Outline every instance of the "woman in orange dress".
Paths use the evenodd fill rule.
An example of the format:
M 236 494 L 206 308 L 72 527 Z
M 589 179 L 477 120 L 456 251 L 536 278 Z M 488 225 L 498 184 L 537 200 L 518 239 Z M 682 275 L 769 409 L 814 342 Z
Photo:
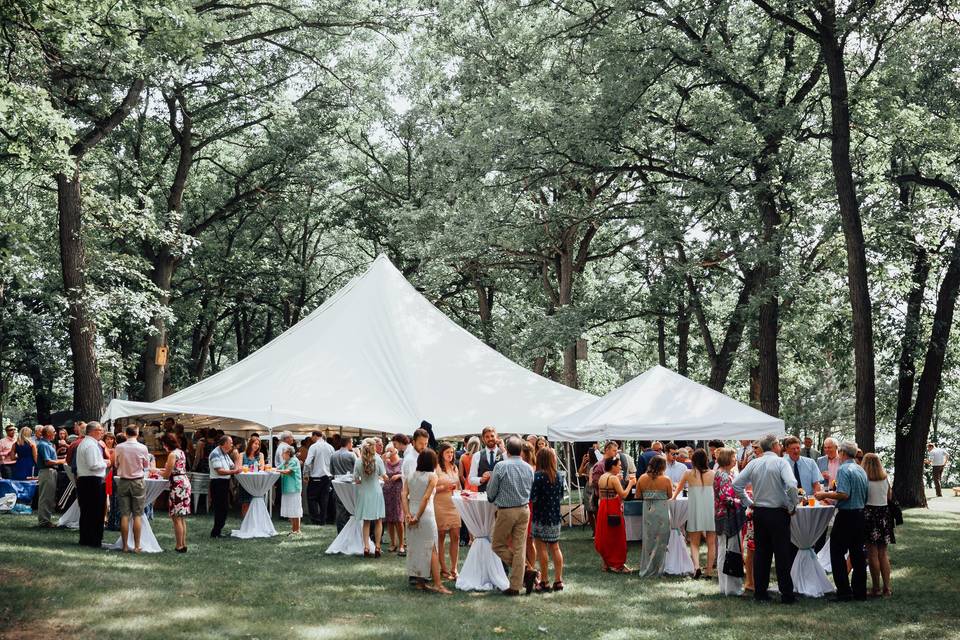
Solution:
M 604 462 L 604 473 L 598 480 L 599 499 L 594 540 L 595 548 L 601 557 L 603 571 L 611 571 L 617 573 L 628 573 L 632 570 L 626 566 L 627 543 L 623 515 L 623 499 L 628 495 L 636 482 L 635 477 L 630 477 L 625 488 L 620 483 L 621 465 L 619 456 Z
M 458 576 L 459 535 L 462 524 L 461 519 L 452 499 L 453 492 L 460 489 L 459 476 L 455 461 L 455 451 L 449 443 L 444 442 L 438 446 L 438 464 L 436 472 L 438 478 L 434 500 L 434 506 L 438 537 L 437 549 L 439 557 L 441 578 L 455 580 Z M 444 552 L 444 541 L 449 534 L 449 557 L 450 565 L 448 569 Z

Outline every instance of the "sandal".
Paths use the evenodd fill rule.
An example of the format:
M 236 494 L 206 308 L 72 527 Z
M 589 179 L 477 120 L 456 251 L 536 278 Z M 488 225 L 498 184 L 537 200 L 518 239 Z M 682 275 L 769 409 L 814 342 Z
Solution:
M 398 557 L 406 557 L 407 553 L 404 547 L 400 547 L 400 548 L 397 553 Z
M 534 587 L 534 591 L 538 593 L 547 593 L 553 590 L 552 589 L 549 583 L 541 580 L 542 581 L 538 581 Z
M 891 597 L 892 595 L 892 590 L 888 588 L 884 588 L 881 593 L 882 598 L 883 597 Z
M 555 592 L 559 591 L 563 591 L 564 587 L 564 583 L 561 581 L 555 581 L 552 586 L 552 590 Z
M 374 557 L 376 558 L 380 558 L 382 555 L 381 549 L 380 548 L 376 548 L 374 553 Z

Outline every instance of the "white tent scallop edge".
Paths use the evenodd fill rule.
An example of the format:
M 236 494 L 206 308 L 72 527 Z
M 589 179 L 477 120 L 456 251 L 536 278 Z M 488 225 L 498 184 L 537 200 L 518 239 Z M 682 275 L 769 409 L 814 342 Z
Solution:
M 592 403 L 548 425 L 548 436 L 551 440 L 564 441 L 645 440 L 754 439 L 771 432 L 779 436 L 785 433 L 784 422 L 659 365 L 652 368 Z

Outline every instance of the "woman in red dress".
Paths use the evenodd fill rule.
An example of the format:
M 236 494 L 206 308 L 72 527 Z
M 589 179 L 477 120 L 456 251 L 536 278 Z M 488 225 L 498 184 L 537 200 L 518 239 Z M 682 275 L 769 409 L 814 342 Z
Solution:
M 637 481 L 631 476 L 625 489 L 621 483 L 621 465 L 619 456 L 605 461 L 604 465 L 605 473 L 598 479 L 599 499 L 594 540 L 595 548 L 601 557 L 604 571 L 611 571 L 617 573 L 628 573 L 632 570 L 625 565 L 627 551 L 626 536 L 623 518 L 623 500 L 629 493 Z

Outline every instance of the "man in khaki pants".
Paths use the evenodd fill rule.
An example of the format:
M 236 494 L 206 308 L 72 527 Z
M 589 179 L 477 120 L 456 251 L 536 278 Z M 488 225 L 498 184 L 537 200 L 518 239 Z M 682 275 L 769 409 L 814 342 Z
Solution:
M 56 502 L 57 466 L 66 461 L 57 458 L 55 448 L 50 441 L 57 435 L 54 427 L 49 425 L 37 428 L 38 505 L 38 523 L 41 528 L 53 528 L 52 517 Z
M 525 571 L 526 539 L 527 528 L 530 516 L 529 507 L 530 492 L 533 480 L 533 471 L 521 458 L 521 440 L 511 436 L 506 443 L 507 459 L 495 466 L 487 488 L 487 499 L 498 507 L 492 535 L 492 549 L 503 562 L 510 566 L 510 585 L 503 593 L 509 596 L 519 595 L 520 586 L 524 586 L 527 594 L 531 593 L 534 582 L 539 578 L 539 571 Z
M 123 551 L 129 552 L 129 535 L 131 520 L 134 546 L 133 552 L 141 553 L 141 538 L 142 524 L 141 519 L 144 512 L 146 492 L 145 476 L 150 466 L 149 451 L 146 446 L 138 442 L 138 430 L 136 426 L 130 425 L 125 428 L 126 440 L 115 447 L 116 471 L 116 488 L 114 499 L 118 500 L 121 517 L 120 525 Z

